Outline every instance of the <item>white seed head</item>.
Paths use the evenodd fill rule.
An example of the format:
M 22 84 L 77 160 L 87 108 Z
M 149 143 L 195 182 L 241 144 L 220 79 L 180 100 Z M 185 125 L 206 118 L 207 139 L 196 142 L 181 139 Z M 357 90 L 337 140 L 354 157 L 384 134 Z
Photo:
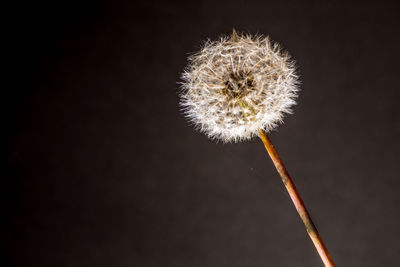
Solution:
M 199 52 L 189 57 L 189 62 L 188 66 L 182 75 L 182 87 L 180 104 L 185 115 L 199 130 L 207 134 L 210 138 L 220 140 L 224 142 L 236 142 L 249 139 L 258 134 L 259 130 L 270 131 L 282 122 L 285 113 L 290 113 L 292 106 L 296 103 L 298 78 L 295 72 L 295 66 L 287 53 L 283 53 L 277 44 L 270 41 L 268 37 L 244 35 L 233 32 L 230 37 L 222 37 L 217 41 L 207 41 Z

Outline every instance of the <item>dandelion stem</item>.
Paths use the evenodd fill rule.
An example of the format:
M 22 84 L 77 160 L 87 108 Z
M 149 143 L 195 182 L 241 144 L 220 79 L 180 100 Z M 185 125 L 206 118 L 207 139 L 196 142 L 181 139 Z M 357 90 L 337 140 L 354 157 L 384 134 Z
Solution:
M 285 186 L 300 216 L 313 243 L 317 250 L 319 255 L 326 267 L 334 267 L 335 265 L 324 243 L 312 221 L 310 216 L 289 174 L 279 156 L 276 150 L 264 130 L 260 130 L 259 135 L 265 147 L 277 170 L 280 175 Z

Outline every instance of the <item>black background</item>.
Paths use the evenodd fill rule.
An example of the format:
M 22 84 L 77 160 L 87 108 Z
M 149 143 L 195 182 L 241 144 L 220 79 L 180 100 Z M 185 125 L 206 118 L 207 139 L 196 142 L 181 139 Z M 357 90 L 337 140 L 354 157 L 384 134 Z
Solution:
M 400 232 L 398 159 L 400 127 L 398 67 L 399 61 L 398 8 L 394 1 L 196 1 L 126 1 L 62 1 L 19 2 L 2 10 L 11 17 L 4 25 L 9 36 L 2 41 L 9 47 L 2 53 L 12 60 L 5 66 L 10 73 L 3 84 L 2 109 L 7 162 L 1 187 L 5 253 L 4 262 L 11 266 L 208 266 L 306 266 L 323 266 L 272 164 L 259 140 L 236 144 L 216 144 L 191 128 L 180 113 L 178 107 L 179 76 L 185 66 L 188 54 L 198 50 L 203 40 L 230 33 L 233 27 L 244 32 L 267 34 L 289 51 L 296 60 L 302 83 L 302 90 L 293 114 L 285 119 L 285 123 L 270 135 L 295 181 L 325 242 L 338 266 L 398 266 Z

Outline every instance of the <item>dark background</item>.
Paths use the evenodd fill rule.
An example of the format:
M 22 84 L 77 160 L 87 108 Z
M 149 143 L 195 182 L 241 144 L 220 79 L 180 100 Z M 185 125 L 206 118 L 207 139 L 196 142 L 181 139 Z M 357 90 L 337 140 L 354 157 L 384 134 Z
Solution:
M 399 90 L 399 13 L 395 2 L 381 1 L 191 1 L 172 2 L 164 1 L 63 1 L 17 2 L 2 11 L 10 16 L 5 26 L 8 37 L 2 41 L 9 47 L 2 53 L 9 58 L 1 100 L 4 148 L 8 155 L 1 186 L 4 266 L 135 266 L 142 267 L 165 266 L 228 266 L 232 267 L 285 266 L 323 266 L 272 164 L 259 140 L 237 144 L 216 144 L 191 128 L 180 113 L 178 107 L 179 76 L 185 65 L 188 54 L 198 50 L 203 40 L 230 33 L 233 27 L 241 31 L 267 34 L 289 51 L 296 60 L 302 83 L 300 96 L 293 115 L 287 117 L 284 124 L 270 135 L 295 181 L 323 238 L 338 266 L 398 266 L 400 232 L 398 155 L 400 131 Z

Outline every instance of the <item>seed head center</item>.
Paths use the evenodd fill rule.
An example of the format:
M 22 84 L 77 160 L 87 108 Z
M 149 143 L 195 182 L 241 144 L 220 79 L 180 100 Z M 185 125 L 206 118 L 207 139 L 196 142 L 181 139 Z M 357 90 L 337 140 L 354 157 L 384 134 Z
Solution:
M 238 71 L 236 72 L 231 72 L 226 78 L 224 92 L 226 94 L 230 97 L 233 98 L 240 98 L 244 96 L 254 89 L 254 81 L 251 75 L 242 71 Z

